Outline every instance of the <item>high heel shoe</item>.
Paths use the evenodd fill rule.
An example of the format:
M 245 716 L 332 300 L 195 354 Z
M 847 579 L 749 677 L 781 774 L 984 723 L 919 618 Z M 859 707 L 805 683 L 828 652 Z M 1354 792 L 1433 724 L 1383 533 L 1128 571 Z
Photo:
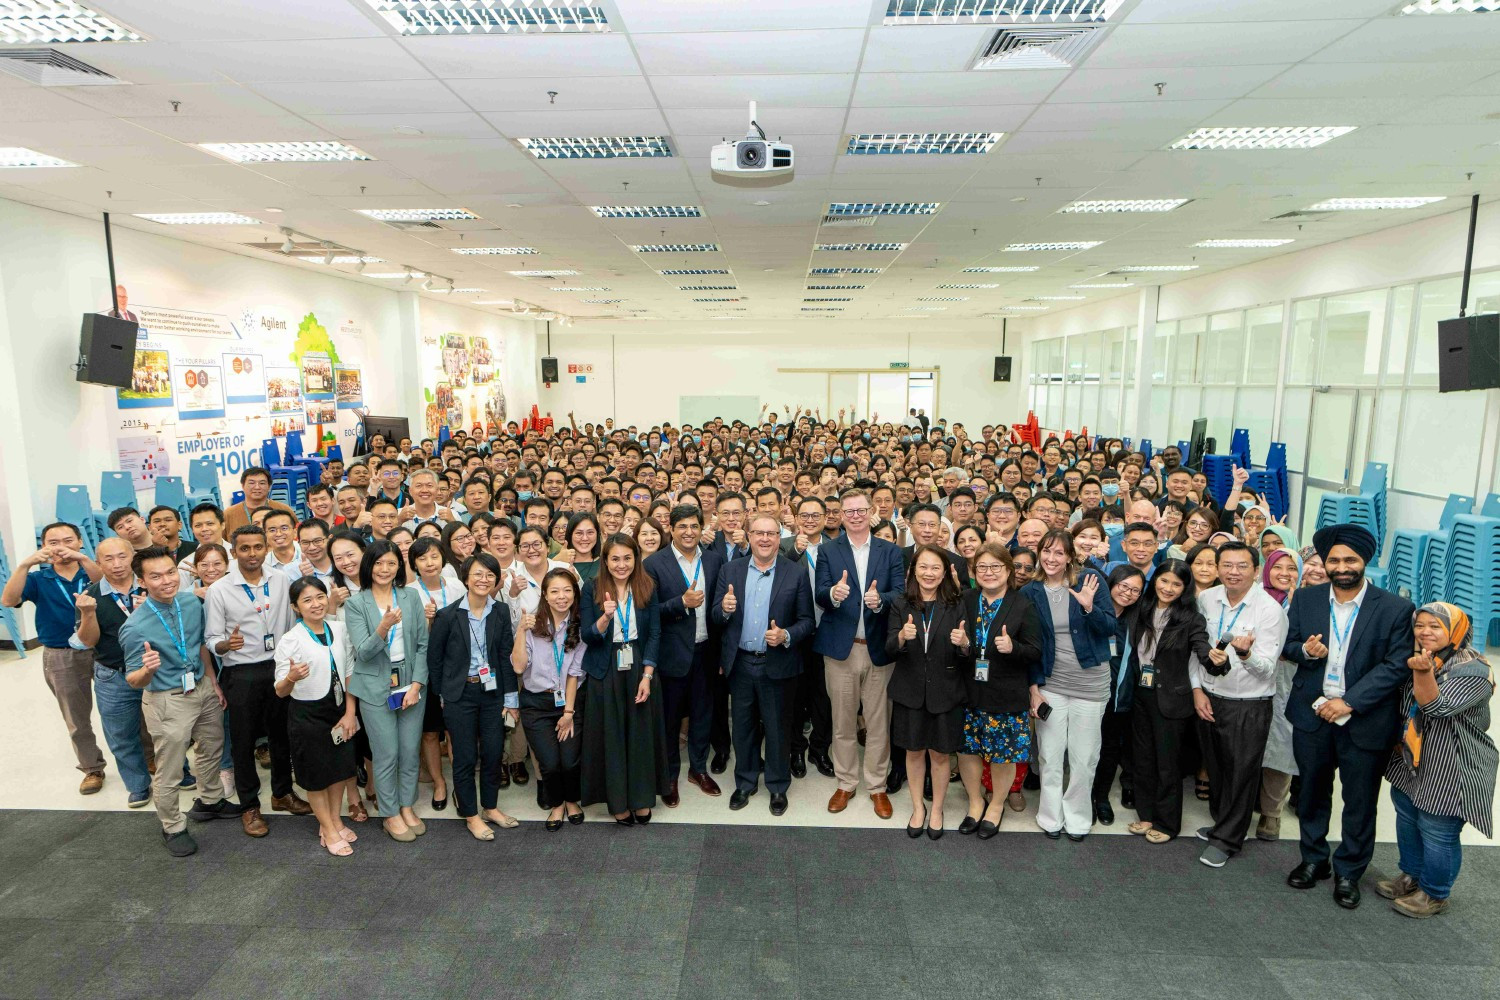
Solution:
M 336 838 L 330 845 L 320 831 L 319 838 L 320 846 L 324 847 L 331 856 L 344 857 L 351 855 L 353 852 L 352 848 L 346 839 L 341 836 Z
M 961 835 L 970 835 L 976 832 L 980 824 L 980 820 L 976 818 L 966 815 L 956 830 Z
M 936 841 L 941 839 L 945 832 L 942 825 L 935 829 L 929 826 L 926 829 L 926 835 L 929 840 Z
M 448 799 L 447 795 L 440 799 L 434 795 L 431 801 L 432 808 L 436 811 L 444 811 L 448 805 Z
M 632 814 L 628 814 L 624 817 L 614 817 L 616 823 L 623 826 L 634 826 L 636 823 L 636 819 L 633 813 Z

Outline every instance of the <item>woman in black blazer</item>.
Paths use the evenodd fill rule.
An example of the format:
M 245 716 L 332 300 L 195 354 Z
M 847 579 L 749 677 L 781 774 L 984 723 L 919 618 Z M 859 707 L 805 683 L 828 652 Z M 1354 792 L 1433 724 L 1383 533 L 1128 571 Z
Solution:
M 602 545 L 598 578 L 582 588 L 581 635 L 587 647 L 584 657 L 581 769 L 581 804 L 604 802 L 621 825 L 648 824 L 657 796 L 668 793 L 667 754 L 660 683 L 655 678 L 660 639 L 659 604 L 652 579 L 642 567 L 636 542 L 626 534 L 613 534 Z
M 887 628 L 886 649 L 893 666 L 887 691 L 893 703 L 891 714 L 891 743 L 906 750 L 907 775 L 913 804 L 912 821 L 906 826 L 909 838 L 921 837 L 924 827 L 930 840 L 938 840 L 943 834 L 943 806 L 949 779 L 949 755 L 962 751 L 966 675 L 974 653 L 966 629 L 961 594 L 944 551 L 934 546 L 916 545 L 906 576 L 906 592 L 894 601 Z M 930 811 L 924 806 L 923 789 L 929 758 L 932 778 L 932 805 Z
M 1008 587 L 1014 567 L 1008 548 L 1000 542 L 986 542 L 974 553 L 973 564 L 977 587 L 964 592 L 964 616 L 974 637 L 975 658 L 964 672 L 968 699 L 964 725 L 964 743 L 959 756 L 959 770 L 968 799 L 967 815 L 958 828 L 961 834 L 975 834 L 986 841 L 998 833 L 1005 806 L 1003 790 L 1011 788 L 1017 764 L 1029 760 L 1032 746 L 1029 687 L 1031 672 L 1041 659 L 1040 623 L 1035 607 L 1021 592 Z M 983 793 L 983 774 L 988 766 L 996 794 L 988 804 Z
M 430 690 L 441 698 L 444 723 L 452 736 L 453 789 L 458 811 L 476 840 L 494 841 L 494 833 L 486 820 L 509 830 L 519 823 L 498 808 L 499 774 L 501 770 L 507 719 L 513 726 L 517 717 L 515 672 L 507 666 L 514 641 L 509 608 L 492 596 L 499 579 L 499 565 L 492 555 L 481 552 L 470 556 L 461 564 L 460 577 L 467 589 L 467 596 L 436 613 L 432 621 L 427 651 Z M 476 757 L 479 764 L 479 799 L 475 797 Z
M 1181 560 L 1166 560 L 1156 570 L 1145 593 L 1133 609 L 1126 653 L 1135 681 L 1133 716 L 1133 766 L 1138 821 L 1127 828 L 1131 834 L 1142 835 L 1152 844 L 1163 844 L 1175 838 L 1181 830 L 1182 782 L 1181 746 L 1195 715 L 1190 674 L 1192 660 L 1206 664 L 1210 647 L 1204 618 L 1196 606 L 1194 579 L 1189 565 Z

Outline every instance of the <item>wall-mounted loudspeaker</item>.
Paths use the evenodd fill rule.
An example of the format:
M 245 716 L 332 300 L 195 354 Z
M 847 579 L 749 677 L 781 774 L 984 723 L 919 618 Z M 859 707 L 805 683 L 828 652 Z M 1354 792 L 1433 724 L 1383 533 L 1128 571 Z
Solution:
M 994 382 L 1007 382 L 1011 381 L 1012 375 L 1012 357 L 1008 356 L 997 356 L 994 360 Z
M 544 383 L 556 383 L 559 381 L 558 374 L 558 362 L 556 357 L 543 357 L 541 360 L 541 367 L 542 379 Z
M 76 372 L 76 381 L 132 389 L 134 362 L 138 329 L 138 323 L 97 313 L 88 313 L 83 315 L 79 346 L 79 356 Z
M 1440 321 L 1438 333 L 1439 356 L 1438 361 L 1440 392 L 1459 391 L 1500 387 L 1500 314 L 1485 314 Z

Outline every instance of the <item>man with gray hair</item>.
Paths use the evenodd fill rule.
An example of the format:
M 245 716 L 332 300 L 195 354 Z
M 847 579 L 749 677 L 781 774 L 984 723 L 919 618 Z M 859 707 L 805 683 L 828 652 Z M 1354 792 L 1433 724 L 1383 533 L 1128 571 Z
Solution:
M 407 530 L 414 532 L 419 525 L 430 522 L 442 525 L 456 519 L 451 509 L 437 503 L 438 489 L 437 473 L 429 469 L 419 469 L 409 477 L 408 485 L 413 503 L 401 510 Z

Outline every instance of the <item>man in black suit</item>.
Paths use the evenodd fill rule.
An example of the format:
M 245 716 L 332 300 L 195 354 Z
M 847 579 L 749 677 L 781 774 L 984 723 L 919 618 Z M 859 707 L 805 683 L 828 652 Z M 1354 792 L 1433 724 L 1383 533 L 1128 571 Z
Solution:
M 804 670 L 788 688 L 787 716 L 791 754 L 791 772 L 794 778 L 805 778 L 807 758 L 825 777 L 835 777 L 835 770 L 829 753 L 832 741 L 832 710 L 826 687 L 823 656 L 812 649 L 813 643 L 809 640 L 799 646 Z M 825 502 L 814 496 L 806 496 L 798 502 L 795 518 L 796 533 L 781 540 L 780 555 L 806 569 L 810 586 L 816 587 L 816 565 L 823 539 L 822 528 L 826 514 Z M 821 610 L 814 602 L 815 626 L 821 619 Z M 804 725 L 811 722 L 811 735 L 804 735 Z
M 711 797 L 721 795 L 721 789 L 707 771 L 713 713 L 710 676 L 717 673 L 717 651 L 711 639 L 706 604 L 724 564 L 716 550 L 699 550 L 703 512 L 689 503 L 674 507 L 670 513 L 672 543 L 647 558 L 643 566 L 654 582 L 660 604 L 661 644 L 657 669 L 662 685 L 670 787 L 662 802 L 670 808 L 679 805 L 680 744 L 677 736 L 684 716 L 689 720 L 689 781 Z
M 772 815 L 784 815 L 791 777 L 784 711 L 786 685 L 803 669 L 796 647 L 812 634 L 814 624 L 811 586 L 801 568 L 778 555 L 780 524 L 772 514 L 757 514 L 750 522 L 751 557 L 730 562 L 719 575 L 711 612 L 714 623 L 722 629 L 721 662 L 731 690 L 736 789 L 730 800 L 731 809 L 743 809 L 758 789 L 760 774 L 764 770 Z M 760 751 L 764 739 L 764 761 Z
M 960 588 L 968 584 L 968 568 L 965 560 L 941 544 L 941 510 L 934 504 L 916 504 L 907 512 L 907 520 L 914 543 L 902 550 L 903 566 L 909 567 L 916 544 L 935 546 L 942 550 L 957 578 Z
M 745 529 L 746 503 L 742 493 L 726 492 L 718 497 L 715 512 L 715 530 L 705 533 L 708 537 L 700 546 L 705 553 L 713 552 L 725 563 L 748 556 L 749 551 Z M 710 741 L 713 752 L 710 769 L 713 774 L 723 774 L 727 767 L 731 742 L 729 711 L 729 692 L 724 670 L 711 671 L 710 694 L 713 710 L 710 732 Z
M 1414 647 L 1412 603 L 1365 581 L 1365 566 L 1377 552 L 1377 541 L 1369 531 L 1356 525 L 1342 524 L 1323 528 L 1314 535 L 1313 544 L 1326 567 L 1330 582 L 1296 590 L 1288 613 L 1289 627 L 1283 655 L 1298 665 L 1285 713 L 1294 726 L 1293 749 L 1302 780 L 1297 812 L 1301 823 L 1301 862 L 1286 878 L 1295 889 L 1310 889 L 1319 881 L 1334 876 L 1334 897 L 1339 906 L 1352 910 L 1360 903 L 1359 881 L 1373 854 L 1380 781 L 1400 729 L 1399 688 L 1410 673 L 1405 662 Z M 1343 788 L 1342 840 L 1330 863 L 1327 839 L 1335 771 Z

